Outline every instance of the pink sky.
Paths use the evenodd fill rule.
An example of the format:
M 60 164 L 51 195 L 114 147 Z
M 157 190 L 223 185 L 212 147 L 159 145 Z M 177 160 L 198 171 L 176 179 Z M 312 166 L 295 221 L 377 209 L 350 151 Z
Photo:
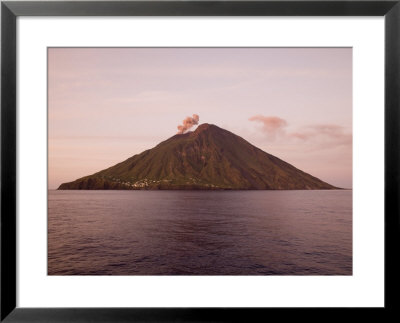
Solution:
M 352 188 L 352 48 L 49 48 L 48 53 L 48 82 L 49 188 L 54 190 L 61 184 L 98 171 L 113 165 L 154 146 L 177 133 L 177 127 L 188 116 L 199 115 L 199 124 L 206 122 L 217 125 L 239 135 L 256 146 L 333 185 L 348 188 Z

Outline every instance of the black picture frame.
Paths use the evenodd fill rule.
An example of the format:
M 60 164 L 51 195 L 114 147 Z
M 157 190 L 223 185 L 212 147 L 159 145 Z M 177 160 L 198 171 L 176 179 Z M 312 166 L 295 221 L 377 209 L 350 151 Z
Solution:
M 220 322 L 250 322 L 267 320 L 271 314 L 280 316 L 278 320 L 284 320 L 293 315 L 298 319 L 304 318 L 321 320 L 327 317 L 340 319 L 356 310 L 372 319 L 384 320 L 384 316 L 395 313 L 399 304 L 397 295 L 399 287 L 398 261 L 399 257 L 400 205 L 399 183 L 400 179 L 400 149 L 399 145 L 400 107 L 400 0 L 358 1 L 339 1 L 325 0 L 303 1 L 286 1 L 263 0 L 259 1 L 42 1 L 2 1 L 1 6 L 1 282 L 0 320 L 6 322 Z M 384 308 L 236 308 L 22 308 L 16 307 L 17 292 L 16 287 L 16 191 L 17 187 L 16 174 L 16 132 L 16 43 L 17 39 L 16 20 L 18 16 L 384 16 L 385 22 L 385 225 L 385 304 Z

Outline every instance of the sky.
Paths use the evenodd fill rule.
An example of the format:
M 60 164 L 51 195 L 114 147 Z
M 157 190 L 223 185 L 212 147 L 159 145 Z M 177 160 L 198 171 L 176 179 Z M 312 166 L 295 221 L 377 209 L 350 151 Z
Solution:
M 214 124 L 240 136 L 261 149 L 282 159 L 300 169 L 333 185 L 344 188 L 352 188 L 352 48 L 48 48 L 48 177 L 49 189 L 56 189 L 61 183 L 71 181 L 109 167 L 154 146 L 176 134 L 184 119 L 195 114 L 199 116 L 199 124 L 206 123 Z M 197 129 L 195 124 L 190 130 Z

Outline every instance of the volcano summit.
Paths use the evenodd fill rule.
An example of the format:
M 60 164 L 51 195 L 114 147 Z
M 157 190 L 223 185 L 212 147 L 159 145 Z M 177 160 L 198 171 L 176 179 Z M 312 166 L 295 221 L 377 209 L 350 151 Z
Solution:
M 148 189 L 152 190 L 161 189 L 199 189 L 203 190 L 222 189 L 245 190 L 301 190 L 334 189 L 337 188 L 298 169 L 278 158 L 261 150 L 240 137 L 228 131 L 213 125 L 204 123 L 200 125 L 195 131 L 175 135 L 159 144 L 154 148 L 147 150 L 111 167 L 91 175 L 60 185 L 59 190 L 95 190 Z

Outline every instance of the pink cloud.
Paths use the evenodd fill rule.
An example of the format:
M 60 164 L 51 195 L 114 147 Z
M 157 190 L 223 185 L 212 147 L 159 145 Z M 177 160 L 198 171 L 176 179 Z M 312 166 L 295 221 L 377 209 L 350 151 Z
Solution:
M 284 135 L 285 133 L 284 129 L 287 125 L 287 121 L 283 119 L 275 116 L 267 116 L 257 115 L 255 116 L 251 117 L 250 116 L 249 121 L 254 121 L 262 123 L 262 130 L 269 138 L 270 139 L 274 139 L 279 135 Z
M 345 131 L 343 127 L 337 125 L 331 124 L 322 124 L 318 125 L 311 125 L 303 128 L 302 130 L 295 132 L 289 134 L 290 137 L 304 141 L 310 141 L 319 142 L 321 146 L 327 148 L 337 146 L 347 146 L 352 144 L 352 134 Z
M 303 127 L 294 132 L 287 132 L 285 128 L 286 128 L 288 124 L 286 120 L 275 116 L 267 116 L 257 115 L 249 118 L 250 121 L 254 121 L 261 122 L 263 126 L 261 129 L 270 141 L 278 139 L 283 140 L 288 142 L 293 141 L 306 144 L 311 148 L 331 148 L 341 146 L 348 146 L 352 145 L 352 134 L 348 132 L 341 126 L 333 124 L 316 124 Z

